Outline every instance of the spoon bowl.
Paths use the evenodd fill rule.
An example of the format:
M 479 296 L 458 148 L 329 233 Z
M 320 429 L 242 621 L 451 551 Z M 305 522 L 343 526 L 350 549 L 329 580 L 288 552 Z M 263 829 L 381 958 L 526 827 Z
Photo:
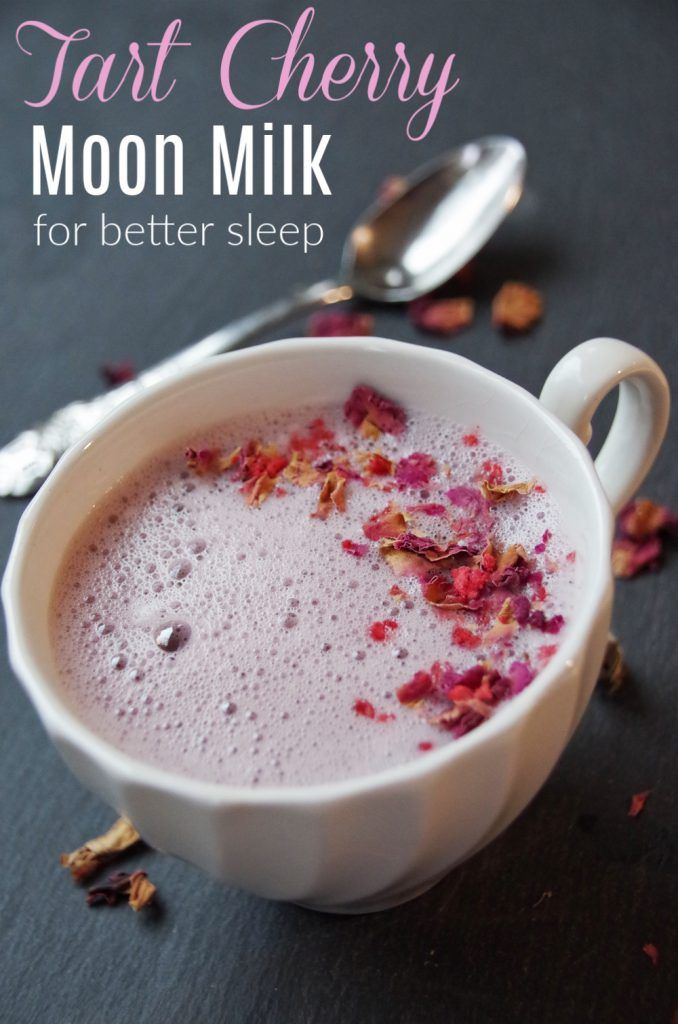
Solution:
M 526 167 L 526 152 L 516 139 L 503 136 L 489 136 L 456 148 L 422 167 L 404 182 L 403 191 L 386 204 L 374 204 L 354 226 L 344 248 L 341 275 L 357 295 L 381 302 L 410 301 L 436 288 L 458 271 L 490 238 L 506 215 L 513 209 L 521 196 Z

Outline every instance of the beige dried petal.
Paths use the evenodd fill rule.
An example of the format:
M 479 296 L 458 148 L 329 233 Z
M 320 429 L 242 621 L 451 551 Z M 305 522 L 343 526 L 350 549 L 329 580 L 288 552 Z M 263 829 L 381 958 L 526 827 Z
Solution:
M 128 898 L 129 904 L 136 913 L 151 903 L 157 890 L 155 885 L 151 882 L 143 871 L 136 871 L 130 877 L 130 888 Z
M 117 854 L 128 849 L 141 839 L 139 834 L 128 819 L 121 816 L 107 832 L 86 842 L 83 846 L 70 853 L 61 855 L 60 860 L 61 865 L 69 869 L 74 880 L 81 881 L 87 878 L 92 874 L 104 863 L 111 859 Z
M 369 419 L 369 417 L 365 417 L 365 418 L 360 425 L 359 432 L 364 439 L 371 440 L 375 440 L 379 438 L 382 432 L 378 426 Z
M 496 503 L 512 496 L 519 495 L 527 495 L 532 491 L 535 485 L 535 480 L 503 484 L 491 484 L 487 480 L 483 480 L 480 485 L 483 496 L 488 500 Z
M 340 512 L 345 512 L 346 506 L 346 497 L 345 492 L 346 478 L 333 470 L 327 473 L 319 495 L 317 509 L 312 513 L 312 517 L 326 520 L 333 508 Z
M 624 660 L 623 649 L 614 634 L 610 633 L 608 637 L 607 646 L 597 682 L 607 693 L 611 695 L 617 692 L 623 684 L 627 675 L 627 670 Z
M 255 507 L 260 507 L 273 491 L 276 485 L 276 480 L 268 475 L 265 471 L 254 481 L 253 485 L 247 494 L 247 505 Z
M 283 471 L 283 476 L 292 483 L 301 487 L 307 487 L 315 484 L 320 481 L 322 474 L 311 465 L 298 451 L 294 451 L 288 464 Z
M 492 304 L 492 320 L 495 326 L 509 334 L 527 333 L 543 316 L 543 301 L 539 292 L 532 288 L 520 282 L 509 281 L 505 283 L 495 297 Z

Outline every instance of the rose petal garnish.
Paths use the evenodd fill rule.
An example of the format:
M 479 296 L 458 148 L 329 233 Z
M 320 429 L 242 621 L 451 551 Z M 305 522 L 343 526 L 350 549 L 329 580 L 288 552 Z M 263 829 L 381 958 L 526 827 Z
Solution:
M 489 503 L 477 489 L 465 486 L 458 486 L 447 491 L 446 496 L 456 509 L 452 514 L 452 521 L 459 548 L 475 555 L 487 547 L 492 527 L 492 521 Z
M 627 673 L 622 647 L 616 637 L 610 633 L 608 639 L 603 661 L 597 682 L 607 694 L 612 695 L 616 693 L 624 683 Z
M 310 515 L 315 518 L 326 520 L 334 508 L 343 514 L 346 509 L 346 496 L 345 492 L 346 482 L 346 477 L 333 470 L 326 474 L 318 499 L 317 509 Z
M 657 946 L 652 943 L 645 943 L 641 949 L 650 960 L 653 966 L 657 968 L 659 961 L 659 951 Z
M 405 704 L 411 704 L 419 701 L 433 692 L 433 682 L 430 674 L 423 671 L 417 671 L 411 680 L 397 689 L 396 696 L 400 703 Z
M 397 550 L 389 544 L 380 546 L 380 553 L 391 569 L 397 577 L 415 577 L 421 580 L 431 573 L 431 563 L 423 557 L 408 551 Z
M 529 494 L 533 489 L 535 485 L 535 480 L 502 484 L 492 484 L 487 480 L 483 480 L 480 485 L 483 496 L 488 500 L 495 503 L 506 499 L 513 496 L 523 496 Z
M 638 817 L 644 809 L 648 798 L 651 793 L 651 789 L 634 794 L 631 798 L 628 814 L 629 817 L 634 818 Z
M 620 514 L 617 523 L 618 535 L 613 544 L 612 563 L 615 576 L 623 578 L 630 578 L 643 571 L 657 568 L 663 554 L 663 540 L 666 535 L 675 531 L 678 527 L 678 518 L 665 506 L 658 505 L 648 499 L 637 499 L 626 506 Z
M 446 515 L 446 507 L 438 503 L 428 502 L 414 505 L 407 506 L 406 511 L 411 514 L 414 515 L 418 513 L 433 517 L 441 517 Z
M 86 842 L 83 846 L 70 853 L 61 855 L 60 860 L 61 865 L 69 869 L 73 878 L 77 881 L 82 881 L 98 870 L 101 866 L 117 854 L 130 848 L 140 840 L 140 835 L 128 819 L 120 817 L 107 832 Z
M 438 562 L 464 551 L 454 540 L 442 546 L 431 538 L 407 530 L 391 541 L 392 546 L 397 550 L 405 550 L 421 555 L 431 562 Z
M 375 541 L 386 539 L 394 539 L 407 530 L 407 519 L 402 510 L 395 503 L 390 503 L 386 508 L 372 515 L 368 521 L 363 524 L 363 532 L 368 539 Z
M 403 433 L 406 425 L 406 415 L 403 409 L 389 399 L 379 394 L 371 387 L 364 385 L 358 385 L 353 391 L 344 405 L 344 415 L 355 428 L 361 428 L 365 421 L 381 432 L 399 436 Z
M 100 374 L 107 386 L 111 387 L 115 387 L 131 381 L 136 377 L 136 371 L 134 365 L 131 361 L 127 360 L 115 363 L 105 363 L 100 368 Z
M 374 640 L 378 642 L 384 642 L 391 634 L 397 630 L 398 624 L 396 620 L 391 619 L 387 619 L 382 621 L 376 621 L 371 624 L 369 628 L 369 636 Z
M 510 281 L 505 283 L 495 297 L 492 304 L 492 321 L 495 326 L 507 334 L 520 334 L 528 332 L 543 316 L 543 301 L 539 292 L 523 283 Z
M 275 488 L 275 480 L 265 472 L 259 476 L 251 478 L 243 486 L 242 490 L 246 497 L 247 504 L 253 507 L 259 507 L 268 498 Z
M 221 472 L 221 457 L 218 449 L 206 448 L 196 449 L 192 447 L 188 447 L 185 452 L 186 465 L 198 473 L 217 472 Z
M 380 453 L 369 454 L 365 459 L 363 468 L 366 475 L 378 477 L 392 476 L 395 470 L 395 463 Z
M 545 633 L 552 634 L 556 634 L 560 632 L 565 623 L 565 619 L 562 615 L 558 614 L 548 618 L 543 611 L 539 610 L 531 611 L 528 620 L 528 625 Z
M 437 464 L 434 458 L 427 453 L 416 452 L 398 461 L 396 472 L 396 482 L 401 490 L 409 487 L 416 488 L 426 487 L 437 472 Z
M 496 568 L 492 575 L 493 586 L 511 588 L 515 586 L 523 586 L 528 580 L 530 576 L 530 561 L 524 548 L 519 543 L 510 546 L 496 556 Z
M 310 459 L 317 459 L 323 452 L 336 447 L 335 434 L 333 430 L 327 427 L 322 417 L 317 417 L 308 426 L 306 434 L 292 434 L 289 443 L 289 448 L 294 452 L 298 452 Z
M 367 554 L 369 549 L 369 545 L 355 542 L 349 539 L 342 540 L 342 549 L 354 557 L 360 558 Z
M 300 450 L 293 450 L 292 455 L 289 462 L 283 471 L 283 476 L 292 483 L 301 487 L 306 487 L 311 486 L 319 482 L 322 478 L 322 474 L 301 454 Z
M 639 498 L 627 504 L 620 512 L 617 521 L 618 535 L 637 541 L 641 541 L 658 533 L 671 531 L 678 529 L 678 519 L 667 506 L 660 505 L 648 499 Z
M 618 538 L 613 542 L 612 555 L 612 566 L 614 574 L 617 578 L 631 578 L 645 570 L 653 570 L 658 567 L 663 553 L 662 539 L 657 535 L 653 535 L 646 540 L 640 542 L 627 538 Z
M 461 596 L 453 581 L 449 581 L 442 576 L 436 574 L 423 579 L 421 584 L 422 594 L 428 603 L 445 610 L 477 610 L 480 606 L 480 602 L 474 598 Z
M 374 317 L 370 314 L 353 311 L 334 311 L 330 312 L 319 312 L 309 318 L 306 331 L 307 336 L 314 337 L 339 337 L 368 336 L 374 334 Z
M 443 336 L 452 336 L 467 328 L 473 321 L 475 313 L 475 302 L 469 298 L 445 298 L 435 299 L 428 297 L 423 297 L 409 303 L 408 314 L 415 326 L 426 332 Z
M 373 704 L 369 701 L 362 699 L 357 699 L 353 705 L 354 712 L 358 715 L 378 722 L 383 723 L 395 720 L 396 715 L 386 712 L 377 712 Z
M 356 699 L 353 705 L 353 709 L 358 715 L 372 719 L 376 718 L 376 711 L 372 703 L 363 699 Z
M 472 650 L 477 648 L 482 642 L 482 638 L 478 635 L 467 629 L 458 625 L 453 628 L 452 637 L 453 642 L 458 646 Z
M 145 871 L 137 871 L 132 873 L 118 872 L 110 875 L 108 881 L 103 885 L 91 887 L 88 891 L 86 899 L 89 906 L 105 905 L 112 906 L 116 904 L 122 896 L 127 897 L 128 903 L 134 911 L 139 911 L 151 903 L 156 892 L 156 887 L 150 882 Z

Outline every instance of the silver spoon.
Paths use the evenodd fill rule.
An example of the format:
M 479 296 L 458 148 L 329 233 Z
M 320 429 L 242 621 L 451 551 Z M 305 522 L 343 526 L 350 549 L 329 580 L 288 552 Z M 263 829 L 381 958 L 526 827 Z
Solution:
M 339 275 L 306 288 L 255 313 L 243 317 L 145 371 L 135 379 L 89 401 L 75 401 L 55 413 L 44 423 L 23 432 L 0 451 L 0 496 L 22 497 L 34 493 L 51 471 L 60 456 L 115 407 L 139 390 L 173 375 L 212 355 L 236 348 L 257 335 L 311 309 L 360 296 L 383 302 L 407 301 L 427 293 L 451 277 L 482 247 L 520 198 L 526 165 L 525 151 L 520 143 L 509 137 L 491 136 L 463 145 L 419 169 L 404 181 L 403 191 L 389 202 L 372 205 L 352 229 L 344 246 Z

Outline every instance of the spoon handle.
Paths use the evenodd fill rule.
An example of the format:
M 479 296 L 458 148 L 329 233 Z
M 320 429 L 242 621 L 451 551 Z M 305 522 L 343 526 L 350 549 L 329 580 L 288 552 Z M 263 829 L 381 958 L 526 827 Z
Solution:
M 0 497 L 25 497 L 36 492 L 65 451 L 118 405 L 143 389 L 183 371 L 210 356 L 237 348 L 261 333 L 318 306 L 351 299 L 353 293 L 350 287 L 330 279 L 312 285 L 285 298 L 274 302 L 262 310 L 246 315 L 144 371 L 136 379 L 87 401 L 75 401 L 57 411 L 46 421 L 20 433 L 16 438 L 0 450 Z

